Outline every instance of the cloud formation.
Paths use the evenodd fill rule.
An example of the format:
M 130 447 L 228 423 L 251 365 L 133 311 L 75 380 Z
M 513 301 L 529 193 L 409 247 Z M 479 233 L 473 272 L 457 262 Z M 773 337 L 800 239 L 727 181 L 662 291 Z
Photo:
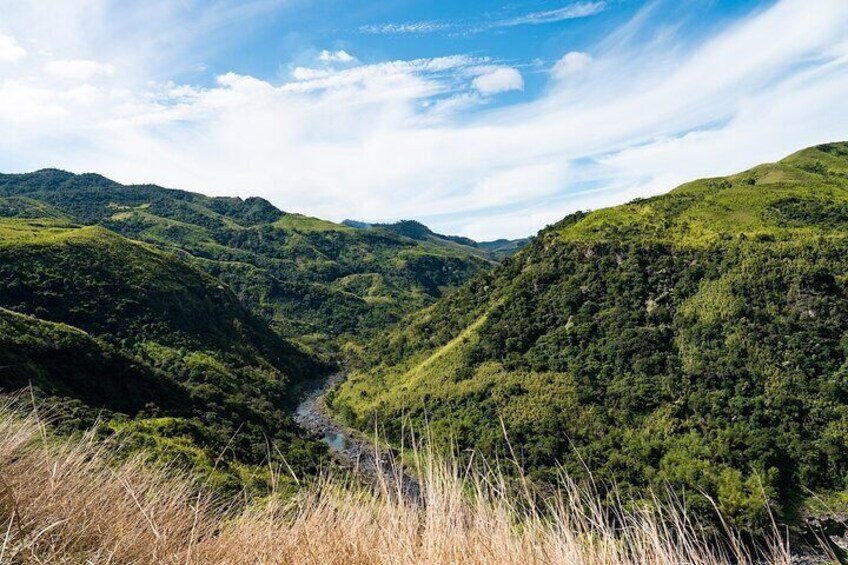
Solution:
M 318 56 L 318 60 L 322 62 L 335 63 L 351 63 L 357 59 L 343 50 L 332 51 L 322 50 Z
M 510 67 L 496 67 L 481 74 L 472 81 L 472 86 L 482 94 L 490 95 L 515 90 L 522 90 L 524 87 L 524 82 L 520 73 L 517 69 Z
M 548 24 L 593 16 L 604 12 L 608 6 L 606 0 L 584 1 L 571 3 L 555 9 L 527 13 L 508 18 L 492 20 L 476 20 L 447 22 L 431 21 L 424 21 L 397 23 L 367 24 L 358 28 L 361 33 L 376 35 L 394 35 L 403 34 L 418 35 L 430 33 L 445 32 L 469 34 L 480 33 L 494 29 L 528 25 Z
M 652 13 L 640 14 L 624 28 L 586 49 L 592 59 L 565 48 L 541 93 L 522 103 L 490 108 L 490 95 L 499 88 L 516 87 L 522 75 L 505 63 L 468 55 L 378 62 L 296 68 L 289 79 L 275 81 L 226 71 L 212 84 L 170 83 L 164 70 L 192 57 L 185 44 L 152 54 L 139 51 L 138 37 L 118 38 L 106 27 L 65 34 L 56 22 L 18 23 L 30 36 L 3 28 L 13 46 L 23 37 L 34 37 L 46 49 L 24 53 L 26 63 L 0 64 L 0 170 L 11 172 L 47 167 L 99 172 L 123 182 L 151 182 L 215 194 L 263 195 L 282 208 L 339 220 L 348 217 L 373 221 L 412 218 L 424 220 L 438 230 L 484 238 L 524 236 L 576 209 L 594 208 L 660 192 L 692 178 L 730 173 L 760 162 L 773 160 L 801 147 L 848 136 L 848 2 L 819 0 L 815 11 L 803 0 L 785 0 L 694 41 L 682 29 L 640 44 Z M 62 60 L 95 60 L 105 52 L 113 71 L 69 82 L 48 72 L 52 53 L 63 53 Z M 170 22 L 185 34 L 163 33 L 166 38 L 200 37 L 217 23 L 189 18 Z M 89 9 L 85 18 L 61 17 L 86 27 L 99 20 L 115 26 L 114 14 L 91 12 L 88 0 L 67 0 Z M 163 1 L 159 9 L 171 11 L 174 4 Z
M 567 53 L 560 59 L 556 63 L 551 70 L 551 74 L 558 79 L 562 79 L 585 70 L 592 63 L 592 57 L 588 54 L 583 52 L 573 51 Z
M 556 9 L 534 12 L 516 17 L 501 20 L 492 24 L 495 27 L 508 27 L 522 25 L 535 25 L 553 23 L 568 20 L 589 17 L 603 12 L 607 7 L 607 2 L 603 1 L 588 1 L 572 3 Z
M 19 45 L 15 39 L 7 35 L 0 33 L 0 63 L 13 63 L 25 57 L 27 52 L 23 47 Z
M 447 30 L 453 28 L 452 24 L 440 22 L 426 21 L 418 21 L 420 22 L 397 23 L 370 24 L 359 27 L 361 33 L 378 35 L 379 34 L 391 35 L 398 34 L 424 34 Z

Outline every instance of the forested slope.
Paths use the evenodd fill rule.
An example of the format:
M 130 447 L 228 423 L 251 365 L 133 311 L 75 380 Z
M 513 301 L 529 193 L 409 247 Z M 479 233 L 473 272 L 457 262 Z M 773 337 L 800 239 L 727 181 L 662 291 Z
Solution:
M 595 212 L 575 214 L 542 231 L 525 250 L 418 314 L 367 349 L 361 367 L 331 399 L 333 409 L 353 425 L 371 430 L 375 419 L 397 441 L 403 425 L 428 426 L 436 442 L 493 456 L 506 454 L 500 420 L 524 465 L 539 482 L 551 479 L 561 462 L 574 477 L 592 470 L 597 481 L 615 481 L 628 494 L 644 494 L 647 488 L 675 487 L 694 510 L 710 514 L 712 497 L 730 519 L 753 529 L 767 522 L 766 500 L 789 522 L 808 493 L 842 492 L 848 485 L 848 162 L 848 143 L 819 146 L 730 177 L 698 180 L 661 196 Z
M 0 177 L 0 384 L 0 390 L 14 391 L 32 384 L 37 395 L 50 396 L 63 430 L 79 429 L 101 419 L 122 439 L 155 458 L 160 456 L 211 472 L 224 483 L 251 482 L 267 459 L 283 457 L 298 476 L 313 471 L 324 450 L 320 443 L 303 439 L 290 414 L 304 386 L 331 371 L 345 350 L 354 351 L 374 333 L 493 264 L 488 254 L 456 238 L 416 238 L 382 227 L 359 229 L 281 211 L 261 198 L 216 198 L 149 185 L 125 186 L 95 174 L 76 175 L 56 169 Z
M 26 218 L 63 217 L 82 224 L 99 225 L 120 234 L 175 252 L 231 287 L 243 303 L 255 313 L 265 318 L 280 335 L 293 339 L 327 356 L 336 356 L 343 344 L 357 345 L 410 312 L 427 305 L 474 274 L 493 265 L 488 252 L 458 241 L 442 238 L 417 238 L 386 226 L 361 229 L 281 211 L 262 198 L 216 198 L 150 185 L 124 186 L 95 174 L 78 175 L 56 170 L 45 170 L 21 175 L 0 175 L 0 216 Z
M 82 227 L 60 220 L 2 219 L 0 223 L 0 385 L 6 392 L 33 384 L 39 394 L 54 396 L 66 413 L 60 417 L 89 424 L 97 416 L 132 434 L 135 441 L 149 442 L 151 455 L 164 454 L 171 458 L 187 455 L 209 465 L 225 451 L 227 460 L 257 465 L 266 458 L 270 444 L 289 456 L 298 469 L 306 470 L 315 465 L 321 449 L 301 439 L 288 413 L 295 404 L 300 384 L 330 369 L 275 334 L 266 323 L 248 311 L 225 285 L 175 256 L 129 240 L 98 226 Z M 136 418 L 129 423 L 120 423 L 127 417 Z

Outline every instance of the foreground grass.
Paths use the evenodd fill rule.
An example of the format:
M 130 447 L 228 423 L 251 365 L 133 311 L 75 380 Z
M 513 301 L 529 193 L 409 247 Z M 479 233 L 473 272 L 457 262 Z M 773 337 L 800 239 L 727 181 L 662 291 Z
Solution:
M 345 563 L 441 563 L 710 564 L 759 561 L 771 563 L 790 563 L 788 545 L 777 534 L 761 555 L 744 548 L 732 531 L 724 532 L 721 544 L 687 519 L 684 504 L 662 504 L 654 500 L 642 510 L 605 509 L 591 493 L 565 480 L 544 512 L 528 511 L 520 496 L 512 497 L 499 473 L 463 470 L 449 463 L 424 463 L 432 458 L 420 458 L 421 501 L 411 501 L 398 495 L 399 485 L 386 480 L 373 493 L 339 479 L 325 478 L 289 500 L 274 495 L 262 501 L 220 500 L 173 469 L 151 469 L 135 460 L 120 460 L 91 434 L 74 440 L 52 438 L 35 410 L 22 415 L 8 403 L 0 406 L 0 563 Z

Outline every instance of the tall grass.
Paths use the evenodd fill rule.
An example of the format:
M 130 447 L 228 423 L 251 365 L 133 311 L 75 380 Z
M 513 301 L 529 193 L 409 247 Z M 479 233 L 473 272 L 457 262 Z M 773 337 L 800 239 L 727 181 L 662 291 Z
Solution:
M 456 462 L 418 456 L 421 497 L 416 501 L 402 495 L 400 480 L 385 479 L 372 491 L 329 474 L 289 500 L 273 495 L 261 501 L 219 500 L 174 469 L 149 467 L 135 459 L 119 459 L 90 434 L 74 440 L 53 438 L 35 411 L 21 415 L 8 404 L 0 406 L 0 563 L 314 563 L 319 564 L 398 563 L 456 564 L 469 563 L 525 564 L 544 563 L 605 564 L 712 564 L 761 560 L 770 563 L 790 563 L 789 547 L 777 532 L 761 555 L 755 555 L 728 529 L 722 545 L 689 520 L 683 503 L 662 503 L 652 498 L 635 510 L 623 505 L 611 510 L 587 489 L 565 480 L 545 508 L 531 507 L 511 490 L 500 472 L 460 468 Z

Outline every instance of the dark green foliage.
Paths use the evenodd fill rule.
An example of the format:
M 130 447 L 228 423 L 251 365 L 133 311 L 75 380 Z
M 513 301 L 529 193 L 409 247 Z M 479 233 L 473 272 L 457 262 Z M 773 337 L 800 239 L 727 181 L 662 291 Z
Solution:
M 97 175 L 75 175 L 54 169 L 23 175 L 0 175 L 0 216 L 17 217 L 19 207 L 2 202 L 25 198 L 80 223 L 100 225 L 130 238 L 145 241 L 176 253 L 230 286 L 245 306 L 266 319 L 279 334 L 296 340 L 328 358 L 337 356 L 345 342 L 360 343 L 406 314 L 432 302 L 446 290 L 491 265 L 487 253 L 454 238 L 436 235 L 415 222 L 359 230 L 333 223 L 279 211 L 262 198 L 215 198 L 153 186 L 123 186 Z M 421 226 L 416 233 L 408 233 L 400 225 Z
M 506 455 L 499 419 L 532 477 L 549 479 L 561 462 L 576 477 L 592 468 L 596 480 L 613 482 L 636 494 L 669 486 L 687 495 L 689 507 L 708 515 L 713 511 L 707 493 L 734 522 L 752 530 L 767 526 L 766 498 L 787 522 L 807 493 L 848 489 L 848 233 L 845 222 L 848 208 L 848 144 L 830 144 L 733 177 L 694 182 L 662 196 L 588 214 L 576 214 L 543 231 L 525 250 L 478 277 L 377 342 L 363 356 L 364 367 L 332 397 L 332 406 L 351 423 L 369 430 L 375 418 L 398 440 L 404 416 L 419 426 L 430 425 L 435 441 L 496 456 Z
M 339 355 L 339 346 L 348 341 L 359 342 L 490 265 L 477 251 L 448 240 L 419 241 L 384 229 L 360 230 L 280 211 L 262 198 L 215 198 L 153 186 L 124 186 L 97 175 L 75 175 L 55 169 L 20 175 L 0 175 L 0 309 L 0 369 L 0 389 L 15 390 L 31 384 L 39 395 L 50 396 L 65 430 L 91 425 L 98 417 L 106 420 L 124 444 L 213 473 L 217 482 L 231 487 L 235 479 L 245 480 L 244 465 L 260 465 L 268 455 L 284 457 L 297 475 L 313 471 L 324 450 L 320 443 L 303 440 L 289 415 L 305 382 L 331 369 L 326 360 Z
M 313 470 L 323 449 L 316 443 L 303 443 L 289 414 L 297 398 L 299 384 L 330 369 L 280 338 L 260 319 L 248 312 L 229 289 L 217 280 L 172 255 L 129 240 L 98 227 L 77 227 L 56 221 L 0 220 L 0 306 L 9 310 L 0 310 L 0 387 L 10 391 L 31 384 L 44 394 L 78 400 L 89 409 L 87 418 L 74 411 L 74 417 L 85 423 L 99 410 L 112 417 L 124 414 L 140 419 L 168 416 L 204 430 L 203 443 L 184 452 L 213 461 L 224 452 L 227 459 L 254 465 L 262 464 L 270 450 L 279 450 L 299 473 Z
M 50 395 L 76 398 L 96 410 L 103 409 L 134 415 L 143 410 L 155 406 L 175 413 L 188 408 L 188 395 L 185 389 L 161 372 L 108 344 L 70 326 L 48 322 L 0 308 L 0 380 L 5 391 L 21 389 L 31 385 Z

